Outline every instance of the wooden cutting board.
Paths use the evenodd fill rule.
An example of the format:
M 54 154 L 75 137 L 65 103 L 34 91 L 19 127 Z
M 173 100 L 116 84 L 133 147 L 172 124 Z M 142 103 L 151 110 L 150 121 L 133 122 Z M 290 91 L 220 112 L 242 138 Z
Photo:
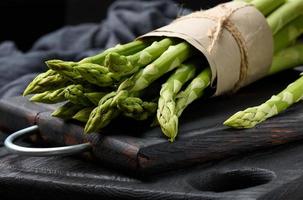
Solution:
M 274 94 L 278 92 L 299 76 L 299 71 L 288 71 L 269 78 L 264 79 L 250 86 L 243 89 L 236 94 L 223 97 L 204 99 L 195 102 L 186 110 L 180 120 L 180 131 L 177 140 L 171 144 L 162 134 L 159 127 L 150 128 L 150 122 L 139 122 L 124 118 L 117 119 L 101 133 L 95 133 L 88 135 L 83 135 L 83 124 L 72 121 L 65 121 L 49 116 L 54 107 L 49 105 L 32 103 L 23 97 L 1 100 L 0 105 L 0 126 L 2 130 L 14 131 L 35 124 L 39 125 L 39 134 L 43 140 L 51 145 L 69 145 L 89 141 L 93 146 L 90 157 L 116 168 L 144 173 L 152 173 L 175 169 L 199 163 L 226 158 L 232 156 L 260 150 L 303 139 L 303 105 L 299 103 L 293 106 L 282 114 L 267 121 L 253 129 L 241 130 L 235 130 L 223 126 L 222 122 L 235 112 L 250 106 L 257 105 L 269 98 Z

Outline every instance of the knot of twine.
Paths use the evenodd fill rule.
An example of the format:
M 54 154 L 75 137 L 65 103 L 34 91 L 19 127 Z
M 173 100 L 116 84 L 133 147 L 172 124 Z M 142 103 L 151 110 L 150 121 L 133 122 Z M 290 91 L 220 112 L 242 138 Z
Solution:
M 234 91 L 238 90 L 241 86 L 242 82 L 246 79 L 248 68 L 248 52 L 245 41 L 241 33 L 237 28 L 232 22 L 230 18 L 231 18 L 232 14 L 239 10 L 243 8 L 251 5 L 247 4 L 233 9 L 227 7 L 223 4 L 219 6 L 218 7 L 223 10 L 222 11 L 224 15 L 220 17 L 209 15 L 205 12 L 204 13 L 202 12 L 199 17 L 203 18 L 207 18 L 217 22 L 217 24 L 214 28 L 209 30 L 208 35 L 208 36 L 211 40 L 211 42 L 208 48 L 207 47 L 207 51 L 211 54 L 215 46 L 215 45 L 219 40 L 222 34 L 224 29 L 226 29 L 233 37 L 238 45 L 240 52 L 241 59 L 240 68 L 239 78 L 233 90 Z
M 207 49 L 209 53 L 211 53 L 215 45 L 218 41 L 224 29 L 224 28 L 229 20 L 231 15 L 238 9 L 234 9 L 228 8 L 223 4 L 224 5 L 217 6 L 220 8 L 226 11 L 223 12 L 226 13 L 225 15 L 218 18 L 216 27 L 213 27 L 215 28 L 209 30 L 208 35 L 208 36 L 211 40 L 211 44 Z
M 233 23 L 231 19 L 232 14 L 241 9 L 252 5 L 246 4 L 233 9 L 223 4 L 220 5 L 215 8 L 217 9 L 221 9 L 222 16 L 218 16 L 210 13 L 207 11 L 198 11 L 186 16 L 181 17 L 173 21 L 173 23 L 190 18 L 204 18 L 209 19 L 217 23 L 215 27 L 211 29 L 209 29 L 207 35 L 211 40 L 210 44 L 206 50 L 211 54 L 215 46 L 219 41 L 224 29 L 226 29 L 232 36 L 235 40 L 239 48 L 241 59 L 239 79 L 234 87 L 234 91 L 238 90 L 241 86 L 242 82 L 246 79 L 248 68 L 248 53 L 245 41 L 241 33 Z

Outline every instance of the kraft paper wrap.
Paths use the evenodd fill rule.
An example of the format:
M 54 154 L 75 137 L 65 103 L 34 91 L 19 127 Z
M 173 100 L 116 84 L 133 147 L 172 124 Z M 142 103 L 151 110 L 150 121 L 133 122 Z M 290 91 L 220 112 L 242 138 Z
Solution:
M 160 36 L 175 37 L 183 39 L 189 43 L 205 55 L 211 68 L 212 74 L 212 84 L 216 89 L 215 96 L 230 92 L 233 92 L 265 76 L 267 73 L 271 64 L 273 55 L 273 40 L 271 30 L 265 18 L 254 6 L 241 2 L 228 2 L 230 3 L 221 4 L 211 9 L 204 11 L 195 12 L 186 16 L 177 19 L 170 24 L 146 34 L 140 37 Z

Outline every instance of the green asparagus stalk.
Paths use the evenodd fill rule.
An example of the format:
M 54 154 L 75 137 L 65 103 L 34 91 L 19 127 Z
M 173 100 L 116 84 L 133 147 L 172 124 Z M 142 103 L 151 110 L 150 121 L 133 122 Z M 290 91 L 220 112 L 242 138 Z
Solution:
M 276 53 L 283 49 L 287 47 L 292 43 L 294 43 L 297 38 L 303 33 L 303 15 L 288 23 L 282 30 L 280 30 L 274 37 L 274 49 L 275 53 Z
M 85 108 L 84 108 L 77 112 L 72 118 L 78 121 L 86 123 L 88 121 L 90 113 L 91 113 L 94 108 L 95 107 L 87 107 Z
M 272 30 L 273 35 L 277 34 L 279 30 L 280 30 L 285 27 L 286 24 L 303 14 L 303 1 L 301 0 L 287 0 L 287 2 L 280 7 L 267 17 L 267 21 Z
M 71 62 L 59 60 L 52 60 L 46 61 L 46 64 L 49 68 L 70 79 L 77 82 L 82 81 L 80 73 L 76 70 L 75 71 L 75 66 L 86 63 L 87 64 L 103 65 L 106 54 L 114 52 L 119 53 L 122 55 L 129 55 L 137 52 L 143 49 L 148 46 L 149 46 L 150 42 L 148 40 L 144 41 L 138 40 L 122 45 L 118 45 L 103 52 L 94 56 L 89 57 L 82 60 L 78 62 Z
M 208 67 L 199 74 L 188 86 L 185 91 L 180 92 L 177 96 L 176 101 L 176 108 L 177 114 L 174 121 L 176 127 L 178 127 L 178 117 L 181 115 L 185 108 L 195 100 L 199 98 L 203 95 L 205 89 L 210 85 L 211 75 L 211 71 L 209 67 Z M 300 60 L 299 56 L 297 52 L 301 48 L 301 44 L 300 46 L 295 46 L 292 48 L 284 50 L 274 57 L 272 65 L 268 74 L 269 75 L 276 73 L 283 70 L 297 66 Z M 300 33 L 300 26 L 303 26 L 300 24 L 301 16 L 293 21 L 281 30 L 274 36 L 275 48 L 284 48 L 299 37 Z M 255 6 L 260 9 L 259 7 L 262 6 L 261 1 L 254 0 L 250 3 L 254 4 L 261 3 L 258 5 Z M 177 128 L 171 130 L 170 136 L 176 136 L 177 132 Z M 264 5 L 272 0 L 267 1 L 263 1 Z M 271 29 L 276 26 L 271 25 Z M 276 3 L 280 5 L 282 1 L 279 4 L 278 1 Z M 289 36 L 285 38 L 284 37 L 289 34 Z M 281 37 L 283 40 L 281 41 Z M 196 86 L 200 85 L 200 87 Z
M 264 16 L 266 16 L 270 13 L 275 10 L 280 6 L 285 3 L 285 0 L 254 0 L 249 3 L 253 4 Z
M 137 97 L 128 97 L 122 101 L 118 102 L 117 105 L 118 109 L 123 112 L 122 113 L 123 115 L 137 120 L 145 120 L 154 114 L 156 114 L 155 113 L 157 109 L 157 103 L 153 102 L 144 101 L 141 99 Z
M 101 66 L 96 64 L 84 63 L 85 64 L 80 64 L 74 68 L 77 70 L 82 77 L 83 79 L 92 84 L 102 87 L 108 87 L 113 86 L 116 82 L 117 81 L 113 78 L 112 73 L 110 73 L 107 67 Z
M 89 133 L 100 130 L 101 129 L 106 126 L 109 122 L 120 114 L 120 110 L 119 110 L 115 107 L 111 106 L 114 99 L 112 99 L 116 96 L 116 92 L 111 92 L 103 97 L 100 101 L 98 106 L 95 108 L 93 110 L 90 114 L 89 118 L 85 126 L 84 133 Z
M 177 96 L 177 104 L 176 104 L 178 112 L 178 116 L 180 116 L 184 110 L 190 103 L 199 98 L 203 95 L 203 91 L 210 85 L 211 73 L 210 68 L 206 68 L 192 81 L 184 91 L 180 92 Z M 271 75 L 287 69 L 289 69 L 302 64 L 303 50 L 303 44 L 298 44 L 290 47 L 281 51 L 274 56 L 272 64 L 269 71 L 268 75 Z M 203 85 L 202 87 L 196 87 L 199 85 Z
M 66 78 L 58 74 L 54 71 L 53 70 L 49 70 L 45 72 L 40 74 L 28 85 L 23 94 L 24 96 L 26 95 L 40 93 L 61 88 L 69 84 L 69 80 Z
M 30 101 L 44 103 L 52 104 L 62 102 L 66 100 L 65 97 L 64 88 L 60 88 L 60 89 L 48 91 L 42 93 L 36 94 L 30 98 Z
M 79 72 L 84 79 L 90 83 L 97 85 L 101 87 L 112 86 L 118 83 L 123 77 L 128 76 L 138 71 L 142 67 L 151 62 L 161 55 L 173 42 L 173 40 L 166 38 L 159 42 L 155 42 L 150 46 L 137 53 L 133 55 L 127 56 L 121 55 L 115 52 L 108 53 L 104 61 L 105 67 L 98 65 L 94 65 L 86 63 L 78 65 L 75 69 Z
M 85 63 L 89 63 L 96 64 L 103 66 L 106 55 L 113 52 L 123 55 L 131 55 L 140 51 L 150 45 L 150 41 L 148 40 L 136 40 L 134 41 L 126 44 L 120 45 L 122 44 L 119 44 L 112 48 L 110 48 L 97 55 L 85 58 L 80 61 L 79 64 Z
M 74 69 L 74 68 L 77 64 L 77 62 L 70 62 L 59 60 L 50 60 L 45 62 L 49 69 L 55 71 L 61 75 L 68 78 L 73 81 L 78 80 L 76 79 L 81 79 L 81 75 L 79 74 L 77 70 Z
M 243 111 L 238 112 L 225 121 L 224 125 L 239 129 L 246 128 L 251 128 L 271 117 L 276 115 L 280 113 L 285 110 L 292 105 L 302 99 L 303 95 L 303 77 L 301 76 L 300 78 L 291 84 L 285 89 L 277 95 L 272 96 L 269 100 L 262 104 L 261 105 L 249 108 Z
M 182 42 L 174 46 L 171 46 L 157 59 L 152 63 L 147 66 L 135 74 L 130 78 L 121 83 L 117 91 L 123 90 L 127 90 L 131 92 L 141 91 L 151 84 L 154 81 L 159 78 L 166 73 L 178 67 L 187 59 L 193 55 L 193 48 L 187 42 Z
M 86 92 L 88 93 L 84 93 L 84 94 L 93 104 L 97 106 L 99 102 L 107 93 L 108 92 Z
M 125 75 L 132 74 L 132 72 L 136 72 L 138 69 L 143 67 L 150 63 L 159 57 L 163 52 L 167 50 L 168 47 L 174 43 L 173 39 L 167 38 L 166 38 L 158 42 L 156 40 L 152 45 L 133 55 L 128 56 L 124 56 L 117 53 L 109 53 L 106 57 L 104 64 L 109 70 L 110 72 L 117 73 Z
M 177 116 L 180 117 L 185 108 L 195 100 L 199 98 L 203 95 L 205 89 L 210 85 L 211 77 L 211 71 L 209 67 L 207 67 L 191 81 L 184 91 L 181 91 L 176 97 L 176 106 Z
M 303 79 L 301 76 L 298 80 L 291 84 L 284 90 L 277 95 L 272 96 L 272 98 L 259 106 L 256 106 L 237 113 L 232 116 L 224 122 L 224 125 L 229 126 L 235 128 L 251 128 L 262 122 L 268 118 L 278 114 L 286 109 L 293 104 L 300 100 L 303 96 Z M 303 44 L 298 44 L 281 51 L 280 53 L 276 54 L 273 60 L 273 65 L 272 69 L 277 69 L 270 73 L 276 73 L 274 72 L 287 68 L 283 66 L 291 67 L 296 66 L 303 64 Z
M 70 119 L 78 112 L 82 109 L 84 108 L 84 106 L 71 103 L 72 102 L 68 102 L 63 105 L 55 110 L 52 114 L 52 116 L 57 117 L 64 119 Z
M 65 88 L 64 91 L 64 95 L 65 99 L 66 99 L 75 104 L 79 104 L 85 106 L 92 106 L 92 102 L 85 96 L 85 92 L 86 90 L 83 86 L 78 84 L 79 85 L 71 85 Z
M 193 49 L 188 43 L 183 42 L 174 46 L 170 46 L 160 57 L 150 64 L 144 68 L 139 71 L 130 78 L 121 83 L 117 91 L 103 97 L 100 102 L 98 107 L 95 108 L 91 114 L 89 119 L 85 127 L 85 132 L 88 133 L 99 130 L 104 127 L 115 117 L 112 113 L 118 113 L 117 102 L 120 101 L 120 102 L 130 96 L 135 96 L 135 93 L 139 92 L 147 87 L 154 81 L 160 77 L 164 74 L 174 69 L 179 66 L 183 62 L 192 55 Z
M 175 138 L 178 131 L 178 119 L 175 100 L 176 98 L 176 94 L 180 91 L 182 87 L 188 80 L 192 79 L 195 74 L 196 68 L 195 64 L 191 63 L 185 63 L 187 64 L 182 64 L 182 66 L 178 68 L 162 86 L 160 93 L 160 97 L 158 102 L 157 119 L 159 123 L 163 133 L 168 137 L 169 137 L 171 142 L 173 142 Z
M 301 65 L 303 61 L 303 44 L 301 43 L 302 44 L 299 43 L 282 50 L 274 55 L 272 64 L 270 68 L 270 70 L 268 74 L 271 75 L 287 69 L 288 69 Z

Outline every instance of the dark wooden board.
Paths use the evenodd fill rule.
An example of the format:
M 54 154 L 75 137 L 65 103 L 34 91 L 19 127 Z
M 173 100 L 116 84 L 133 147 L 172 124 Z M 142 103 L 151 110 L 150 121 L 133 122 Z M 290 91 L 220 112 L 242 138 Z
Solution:
M 8 117 L 16 123 L 5 123 L 6 128 L 22 127 L 33 124 L 39 124 L 40 134 L 44 140 L 53 145 L 61 145 L 81 143 L 87 141 L 91 142 L 93 146 L 92 154 L 94 158 L 113 167 L 144 173 L 157 173 L 168 170 L 182 168 L 195 164 L 202 163 L 213 160 L 217 160 L 237 155 L 241 155 L 258 150 L 266 149 L 283 144 L 303 139 L 302 126 L 303 118 L 303 106 L 299 103 L 277 117 L 272 118 L 256 128 L 247 130 L 235 130 L 224 127 L 221 123 L 233 113 L 241 109 L 258 104 L 269 98 L 298 77 L 298 72 L 290 71 L 273 77 L 262 80 L 244 89 L 233 95 L 208 99 L 199 100 L 189 107 L 181 118 L 180 132 L 176 142 L 170 143 L 163 137 L 159 128 L 150 128 L 148 122 L 137 122 L 125 119 L 119 119 L 114 122 L 101 133 L 95 133 L 88 135 L 83 135 L 83 125 L 73 122 L 66 122 L 50 116 L 49 107 L 45 108 L 43 104 L 33 104 L 23 97 L 1 101 L 0 108 L 0 120 Z M 19 120 L 20 115 L 24 118 L 29 120 Z
M 217 162 L 213 162 L 184 169 L 167 172 L 153 176 L 140 178 L 108 168 L 101 163 L 95 163 L 71 156 L 63 157 L 33 157 L 13 155 L 6 152 L 4 148 L 0 146 L 0 191 L 1 199 L 42 199 L 53 200 L 104 199 L 110 200 L 115 199 L 119 200 L 130 199 L 135 200 L 139 199 L 150 200 L 219 200 L 299 200 L 303 199 L 302 187 L 303 179 L 303 142 L 297 142 L 266 150 L 227 159 Z

